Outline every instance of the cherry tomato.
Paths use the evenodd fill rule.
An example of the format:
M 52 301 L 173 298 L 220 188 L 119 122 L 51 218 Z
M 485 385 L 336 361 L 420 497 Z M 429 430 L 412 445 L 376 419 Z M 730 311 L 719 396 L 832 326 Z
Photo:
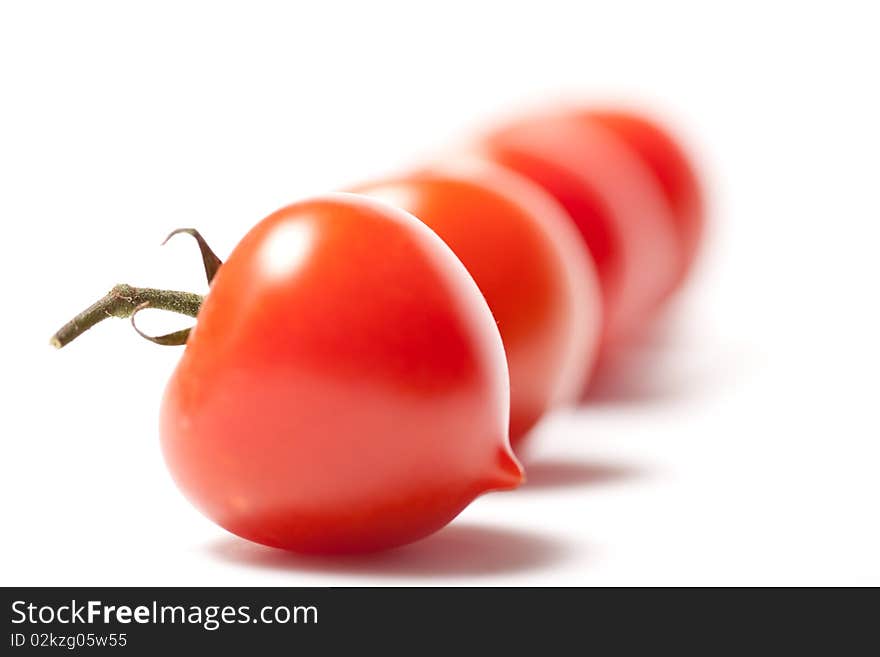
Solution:
M 424 171 L 360 187 L 355 190 L 403 208 L 425 222 L 452 248 L 476 281 L 496 319 L 507 354 L 511 389 L 511 440 L 515 445 L 551 407 L 578 399 L 595 356 L 601 325 L 601 300 L 595 271 L 565 211 L 548 194 L 526 179 L 489 162 L 471 161 Z
M 368 551 L 408 543 L 442 528 L 481 492 L 518 486 L 523 476 L 508 443 L 509 385 L 503 346 L 490 311 L 472 278 L 442 240 L 413 216 L 371 199 L 340 193 L 287 206 L 257 224 L 236 247 L 216 275 L 161 404 L 162 449 L 175 481 L 198 508 L 230 532 L 259 543 L 300 552 L 327 553 Z
M 641 157 L 659 182 L 667 201 L 672 209 L 672 217 L 682 251 L 682 257 L 677 284 L 682 282 L 693 263 L 704 227 L 704 204 L 701 186 L 694 167 L 678 142 L 666 129 L 642 116 L 624 111 L 604 110 L 582 112 L 582 120 L 598 122 L 611 130 Z
M 677 278 L 681 256 L 668 203 L 659 184 L 649 168 L 625 142 L 599 123 L 580 120 L 576 115 L 559 113 L 531 117 L 509 125 L 488 136 L 478 147 L 491 158 L 540 184 L 564 206 L 583 236 L 596 264 L 605 305 L 604 341 L 611 343 L 636 333 L 650 316 Z

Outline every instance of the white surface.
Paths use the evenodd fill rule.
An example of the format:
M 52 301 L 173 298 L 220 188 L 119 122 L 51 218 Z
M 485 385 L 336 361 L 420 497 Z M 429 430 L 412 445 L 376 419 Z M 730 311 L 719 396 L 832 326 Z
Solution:
M 878 418 L 880 235 L 877 8 L 868 3 L 837 3 L 826 13 L 795 3 L 588 3 L 446 3 L 429 11 L 423 3 L 244 3 L 235 11 L 224 3 L 4 3 L 0 15 L 0 206 L 3 224 L 2 445 L 2 584 L 681 584 L 880 584 L 880 422 Z M 399 551 L 361 559 L 302 559 L 247 545 L 212 525 L 187 504 L 168 477 L 157 445 L 156 412 L 163 385 L 180 353 L 141 342 L 123 322 L 108 322 L 60 353 L 46 345 L 57 326 L 116 282 L 198 288 L 201 284 L 196 248 L 184 238 L 160 249 L 158 243 L 173 227 L 196 225 L 224 255 L 249 226 L 286 201 L 363 180 L 445 146 L 486 119 L 559 92 L 635 101 L 675 117 L 713 175 L 713 225 L 699 274 L 659 339 L 629 359 L 636 371 L 589 408 L 548 420 L 532 440 L 531 483 L 519 492 L 484 496 L 439 535 Z

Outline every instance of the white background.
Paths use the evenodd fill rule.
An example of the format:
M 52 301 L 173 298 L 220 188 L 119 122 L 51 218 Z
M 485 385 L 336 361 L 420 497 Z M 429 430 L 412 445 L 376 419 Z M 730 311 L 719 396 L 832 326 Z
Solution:
M 2 312 L 1 584 L 182 585 L 505 584 L 880 584 L 880 425 L 878 413 L 880 239 L 879 18 L 871 3 L 783 3 L 471 2 L 228 3 L 7 2 L 0 11 L 0 189 Z M 184 238 L 159 249 L 163 236 L 174 227 L 197 225 L 224 256 L 251 225 L 281 205 L 416 161 L 497 117 L 562 95 L 634 103 L 671 120 L 698 154 L 712 191 L 711 229 L 697 276 L 654 338 L 629 355 L 620 375 L 591 406 L 549 418 L 531 441 L 529 485 L 517 492 L 482 497 L 440 534 L 403 549 L 363 558 L 306 559 L 247 544 L 203 519 L 174 488 L 159 452 L 156 417 L 160 394 L 181 351 L 142 342 L 125 323 L 108 321 L 60 353 L 46 344 L 51 331 L 117 282 L 202 290 L 196 247 Z M 144 324 L 157 329 L 166 318 L 147 317 Z

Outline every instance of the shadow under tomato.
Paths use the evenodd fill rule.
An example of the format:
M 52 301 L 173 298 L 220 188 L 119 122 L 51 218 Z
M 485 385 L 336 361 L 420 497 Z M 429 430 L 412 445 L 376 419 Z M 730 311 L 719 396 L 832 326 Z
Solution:
M 660 404 L 674 403 L 714 394 L 732 386 L 755 365 L 756 353 L 748 344 L 720 341 L 702 336 L 683 336 L 668 324 L 661 324 L 646 331 L 641 335 L 601 355 L 581 401 L 584 406 L 602 406 Z
M 221 561 L 265 569 L 299 571 L 320 571 L 339 574 L 360 574 L 423 577 L 487 576 L 536 570 L 559 563 L 567 557 L 569 550 L 559 542 L 549 537 L 521 530 L 456 523 L 427 538 L 412 544 L 391 550 L 363 555 L 350 555 L 327 557 L 295 554 L 251 543 L 232 536 L 208 545 L 208 553 Z
M 645 476 L 645 472 L 635 467 L 619 464 L 595 462 L 581 462 L 557 460 L 541 460 L 534 462 L 526 461 L 525 466 L 527 475 L 527 479 L 521 490 L 526 492 L 555 489 L 594 486 L 617 483 Z

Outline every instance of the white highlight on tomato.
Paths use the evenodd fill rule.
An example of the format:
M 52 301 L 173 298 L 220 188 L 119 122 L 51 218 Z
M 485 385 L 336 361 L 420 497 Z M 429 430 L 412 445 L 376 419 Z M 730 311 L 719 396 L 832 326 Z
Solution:
M 314 230 L 310 223 L 302 221 L 284 223 L 276 228 L 273 236 L 266 240 L 266 244 L 261 254 L 261 263 L 269 274 L 280 277 L 290 275 L 303 264 L 312 246 L 314 238 Z

